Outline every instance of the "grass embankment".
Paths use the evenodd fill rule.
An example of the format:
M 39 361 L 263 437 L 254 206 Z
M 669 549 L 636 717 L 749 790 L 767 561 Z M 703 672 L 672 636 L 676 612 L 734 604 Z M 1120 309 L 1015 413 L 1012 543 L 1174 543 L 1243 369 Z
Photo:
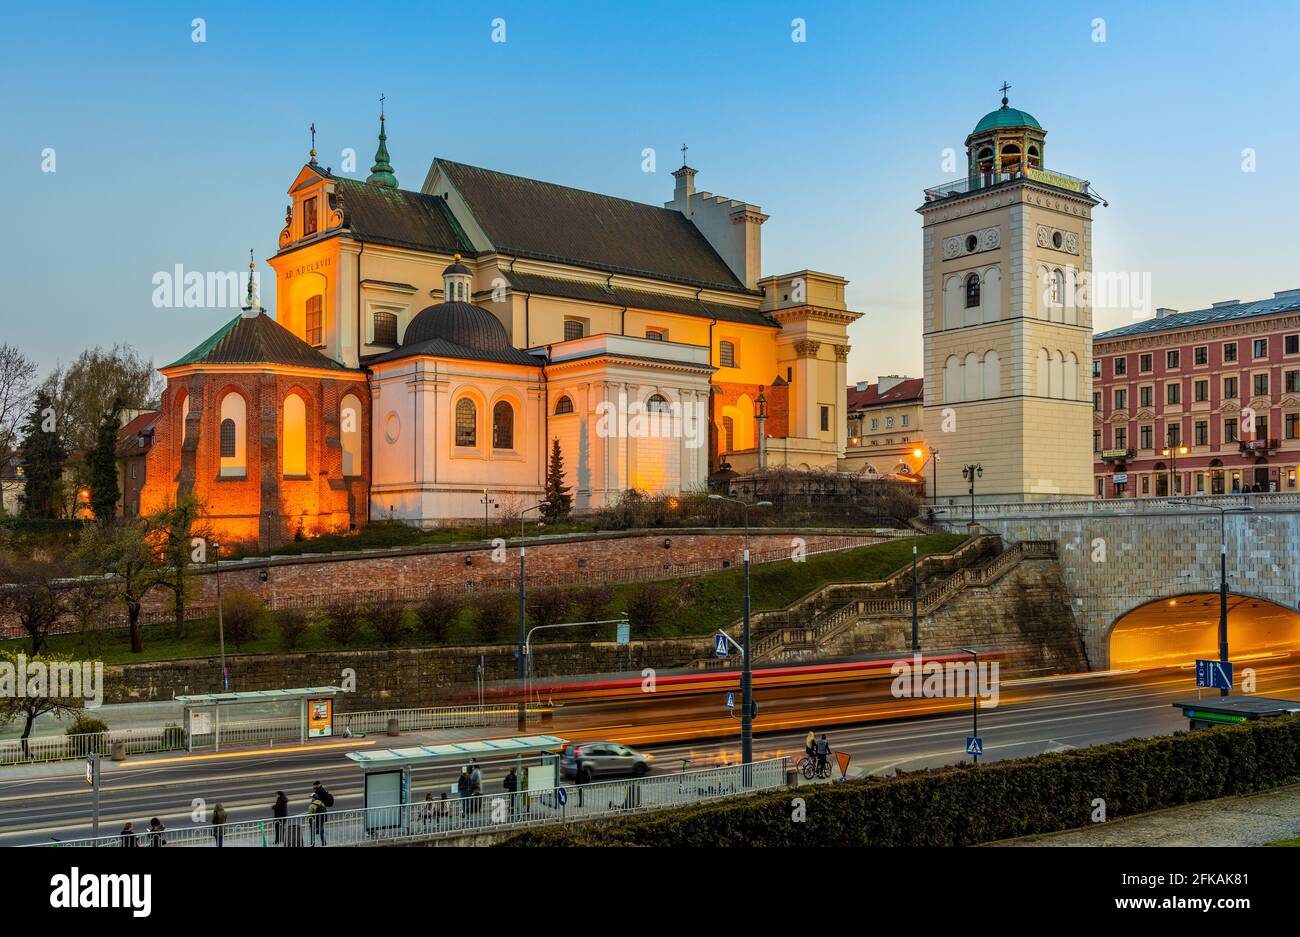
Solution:
M 738 619 L 742 605 L 743 570 L 734 568 L 704 575 L 648 584 L 626 583 L 609 586 L 608 601 L 598 617 L 613 618 L 628 610 L 634 639 L 703 636 Z M 805 561 L 761 564 L 751 568 L 751 602 L 753 612 L 782 608 L 826 583 L 880 580 L 911 562 L 911 543 L 916 542 L 920 556 L 951 551 L 965 538 L 958 534 L 936 534 L 881 543 L 850 550 L 808 557 Z M 93 657 L 110 664 L 213 656 L 219 652 L 215 619 L 188 622 L 184 636 L 176 637 L 172 623 L 144 626 L 144 652 L 133 655 L 126 644 L 126 630 L 105 631 L 90 640 L 78 634 L 51 637 L 50 650 L 80 658 Z M 386 645 L 368 621 L 346 645 L 348 649 L 403 646 L 467 645 L 498 642 L 513 643 L 518 617 L 508 608 L 504 623 L 488 624 L 483 621 L 483 606 L 495 602 L 509 604 L 513 597 L 499 593 L 469 597 L 441 642 L 419 631 L 415 602 L 406 611 L 403 633 Z M 226 653 L 273 653 L 287 650 L 274 619 L 277 613 L 269 613 L 256 631 L 256 636 L 236 647 L 227 632 Z M 328 616 L 323 614 L 310 616 L 305 630 L 290 649 L 300 651 L 336 650 L 345 647 L 330 630 Z M 561 629 L 545 634 L 552 641 L 599 638 L 613 640 L 613 624 L 596 634 L 579 635 Z M 542 591 L 577 596 L 584 590 L 544 589 L 529 591 L 530 602 Z M 644 594 L 648 588 L 657 599 L 657 609 L 647 614 Z M 8 641 L 0 645 L 15 651 L 24 649 L 24 642 Z M 558 620 L 574 620 L 577 607 Z

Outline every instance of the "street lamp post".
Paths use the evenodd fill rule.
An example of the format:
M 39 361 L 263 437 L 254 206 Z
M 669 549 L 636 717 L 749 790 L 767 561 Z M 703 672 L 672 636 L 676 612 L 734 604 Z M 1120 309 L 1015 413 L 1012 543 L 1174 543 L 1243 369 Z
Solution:
M 925 454 L 923 449 L 917 448 L 913 450 L 913 458 L 922 459 L 921 465 L 922 475 L 930 489 L 932 508 L 937 507 L 937 459 L 940 452 L 936 449 L 930 449 L 929 455 L 922 458 Z M 926 473 L 925 467 L 928 463 L 933 474 Z
M 912 621 L 911 644 L 913 653 L 920 651 L 919 638 L 918 609 L 917 555 L 917 546 L 914 539 L 912 546 Z
M 518 660 L 517 669 L 521 690 L 524 686 L 527 673 L 526 648 L 526 614 L 525 523 L 524 515 L 533 510 L 540 510 L 550 506 L 550 502 L 545 500 L 523 509 L 520 514 L 519 577 L 518 606 L 519 640 L 517 652 Z M 518 710 L 518 727 L 521 732 L 526 731 L 526 698 L 520 702 Z
M 1254 509 L 1248 506 L 1232 509 L 1210 504 L 1202 504 L 1184 499 L 1169 502 L 1196 508 L 1216 510 L 1220 513 L 1220 612 L 1218 636 L 1219 640 L 1219 661 L 1226 663 L 1229 659 L 1228 628 L 1228 613 L 1227 606 L 1228 590 L 1226 568 L 1226 517 L 1227 513 L 1240 514 L 1251 513 Z M 1229 696 L 1229 689 L 1223 686 L 1220 690 L 1221 696 Z
M 971 512 L 971 518 L 970 522 L 973 528 L 976 522 L 975 519 L 975 493 L 976 477 L 982 477 L 982 465 L 976 463 L 963 466 L 962 473 L 964 479 L 968 480 L 969 484 L 969 489 Z
M 489 511 L 491 507 L 497 506 L 497 502 L 489 497 L 489 490 L 485 488 L 480 502 L 484 505 L 484 537 L 487 537 L 489 529 Z
M 224 646 L 224 627 L 222 605 L 219 557 L 221 544 L 213 541 L 212 545 L 215 567 L 215 575 L 217 599 L 217 610 L 220 658 L 222 677 L 222 686 L 223 692 L 229 690 L 228 675 Z
M 974 664 L 974 673 L 972 677 L 972 735 L 976 742 L 976 746 L 980 746 L 978 731 L 978 705 L 979 697 L 974 687 L 978 686 L 978 652 L 968 648 L 961 648 L 961 650 L 972 655 Z M 973 762 L 977 766 L 979 757 L 978 753 L 972 752 Z
M 1181 482 L 1181 479 L 1177 477 L 1176 459 L 1178 455 L 1187 455 L 1188 449 L 1186 445 L 1173 446 L 1172 444 L 1162 448 L 1162 455 L 1170 459 L 1170 469 L 1168 470 L 1169 484 L 1169 488 L 1167 495 L 1171 497 L 1175 495 L 1174 486 L 1175 479 Z M 1177 494 L 1182 494 L 1180 490 Z M 1181 483 L 1179 487 L 1181 490 Z
M 742 733 L 742 763 L 748 765 L 752 763 L 753 706 L 750 629 L 750 555 L 748 547 L 748 512 L 750 503 L 710 493 L 709 500 L 718 501 L 727 501 L 741 505 L 744 529 L 743 542 L 743 608 L 742 631 L 742 673 L 741 677 L 742 707 L 741 727 Z M 772 507 L 771 501 L 759 501 L 752 506 L 759 507 Z

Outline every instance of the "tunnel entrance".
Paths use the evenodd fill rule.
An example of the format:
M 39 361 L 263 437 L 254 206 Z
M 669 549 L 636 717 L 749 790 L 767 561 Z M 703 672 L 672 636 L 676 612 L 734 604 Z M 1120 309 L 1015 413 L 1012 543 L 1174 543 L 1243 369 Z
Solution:
M 1212 592 L 1190 594 L 1152 601 L 1130 611 L 1115 622 L 1110 635 L 1110 667 L 1146 669 L 1187 664 L 1198 658 L 1218 658 L 1219 595 Z M 1228 636 L 1230 657 L 1235 661 L 1250 657 L 1300 651 L 1300 614 L 1269 601 L 1246 596 L 1228 594 Z

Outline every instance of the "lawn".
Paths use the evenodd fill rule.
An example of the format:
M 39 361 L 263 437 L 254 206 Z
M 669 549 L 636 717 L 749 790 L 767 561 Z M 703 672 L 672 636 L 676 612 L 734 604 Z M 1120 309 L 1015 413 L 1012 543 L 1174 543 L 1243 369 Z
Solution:
M 826 583 L 880 580 L 911 562 L 911 543 L 916 542 L 920 556 L 950 551 L 965 538 L 959 534 L 935 534 L 809 557 L 802 562 L 777 562 L 751 568 L 752 611 L 779 609 Z M 743 592 L 743 570 L 735 568 L 706 575 L 665 581 L 650 586 L 660 601 L 658 618 L 652 625 L 639 626 L 633 613 L 633 639 L 703 636 L 740 618 Z M 219 652 L 215 619 L 188 622 L 185 636 L 177 638 L 170 623 L 143 627 L 144 651 L 134 656 L 127 647 L 125 630 L 102 632 L 97 643 L 88 644 L 80 635 L 59 635 L 50 639 L 50 649 L 80 658 L 93 657 L 112 664 L 213 656 Z M 257 629 L 257 636 L 237 647 L 227 638 L 226 653 L 270 653 L 284 651 L 276 626 L 268 620 Z M 473 605 L 467 605 L 448 633 L 445 644 L 493 643 L 480 637 Z M 328 634 L 324 621 L 312 621 L 293 649 L 307 651 L 339 649 L 342 645 Z M 636 604 L 646 586 L 637 582 L 611 586 L 612 599 L 604 614 L 611 618 Z M 401 646 L 433 645 L 415 630 L 414 610 L 408 610 Z M 378 634 L 367 624 L 348 648 L 362 649 L 382 646 Z M 501 630 L 512 637 L 516 620 L 512 612 Z M 24 649 L 24 642 L 8 641 L 0 645 L 15 652 Z M 548 635 L 551 640 L 574 639 L 559 628 Z M 603 627 L 598 636 L 612 641 L 614 626 Z

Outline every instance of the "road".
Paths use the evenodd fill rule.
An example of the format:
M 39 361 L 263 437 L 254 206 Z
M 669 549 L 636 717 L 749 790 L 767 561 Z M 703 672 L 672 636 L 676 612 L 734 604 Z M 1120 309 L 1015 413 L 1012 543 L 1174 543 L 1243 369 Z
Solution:
M 321 780 L 336 796 L 335 810 L 361 806 L 360 772 L 342 753 L 360 747 L 393 745 L 385 736 L 362 740 L 333 740 L 328 747 L 285 745 L 269 750 L 197 755 L 136 756 L 120 766 L 106 763 L 101 801 L 101 834 L 116 833 L 128 819 L 140 830 L 157 816 L 170 828 L 192 825 L 195 802 L 225 805 L 231 821 L 267 817 L 277 789 L 289 794 L 293 814 L 305 809 L 312 780 Z M 774 688 L 758 695 L 761 708 L 756 724 L 755 757 L 799 756 L 807 730 L 827 731 L 833 749 L 851 754 L 853 768 L 880 775 L 961 761 L 971 721 L 969 700 L 897 700 L 888 695 L 889 680 L 850 683 Z M 998 706 L 978 713 L 987 760 L 1013 758 L 1128 738 L 1168 734 L 1187 725 L 1172 703 L 1195 696 L 1190 670 L 1174 669 L 1072 676 L 1004 683 Z M 610 738 L 655 755 L 655 771 L 677 770 L 684 758 L 695 768 L 739 760 L 739 725 L 711 693 L 706 697 L 652 698 L 612 705 L 566 706 L 543 731 L 574 739 Z M 79 761 L 60 764 L 53 776 L 14 778 L 9 769 L 0 769 L 0 844 L 10 845 L 89 836 L 90 796 Z M 1257 694 L 1295 698 L 1300 691 L 1300 662 L 1286 658 L 1256 662 Z M 426 791 L 451 791 L 456 768 L 415 772 L 412 800 L 421 800 Z M 484 792 L 499 791 L 504 767 L 485 770 Z

